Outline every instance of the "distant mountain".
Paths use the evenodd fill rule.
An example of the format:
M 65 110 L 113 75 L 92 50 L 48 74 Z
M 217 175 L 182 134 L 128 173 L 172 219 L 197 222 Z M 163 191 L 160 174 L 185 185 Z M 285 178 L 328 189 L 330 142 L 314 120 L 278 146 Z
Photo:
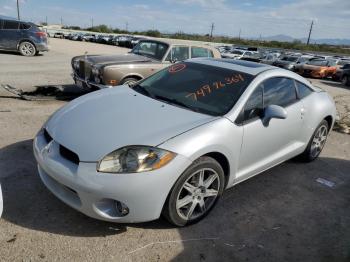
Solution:
M 290 36 L 281 34 L 279 35 L 277 35 L 260 38 L 263 40 L 268 41 L 290 42 L 292 42 L 296 40 L 305 43 L 307 42 L 307 38 L 294 38 Z M 325 38 L 323 39 L 312 39 L 311 38 L 310 43 L 322 44 L 337 45 L 350 45 L 350 39 L 329 39 Z

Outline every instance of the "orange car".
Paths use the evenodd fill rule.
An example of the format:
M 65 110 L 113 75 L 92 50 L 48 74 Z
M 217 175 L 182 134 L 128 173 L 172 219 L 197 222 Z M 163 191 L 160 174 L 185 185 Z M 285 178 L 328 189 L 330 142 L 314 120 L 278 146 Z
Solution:
M 337 68 L 334 62 L 323 59 L 313 59 L 308 61 L 302 65 L 298 68 L 298 72 L 300 75 L 305 76 L 317 78 L 325 78 L 332 77 L 335 73 L 337 69 Z

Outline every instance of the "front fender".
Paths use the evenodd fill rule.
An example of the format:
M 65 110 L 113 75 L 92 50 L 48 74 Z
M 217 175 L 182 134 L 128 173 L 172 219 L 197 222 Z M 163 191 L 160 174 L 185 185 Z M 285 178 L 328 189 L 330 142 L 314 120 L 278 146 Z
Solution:
M 230 186 L 234 181 L 238 166 L 238 162 L 242 143 L 243 133 L 243 128 L 238 126 L 237 126 L 227 119 L 223 117 L 183 133 L 162 143 L 159 147 L 182 155 L 193 161 L 206 154 L 215 152 L 223 154 L 229 162 L 229 168 L 230 172 L 227 186 Z

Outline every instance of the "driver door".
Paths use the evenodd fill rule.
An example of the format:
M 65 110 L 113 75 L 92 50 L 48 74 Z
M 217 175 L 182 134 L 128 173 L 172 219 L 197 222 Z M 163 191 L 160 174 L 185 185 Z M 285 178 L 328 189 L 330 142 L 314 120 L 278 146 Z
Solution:
M 299 140 L 299 134 L 302 127 L 302 115 L 303 107 L 302 102 L 297 99 L 296 90 L 294 80 L 288 78 L 276 77 L 264 81 L 257 87 L 247 102 L 244 108 L 244 115 L 243 126 L 244 132 L 237 177 L 240 181 L 248 177 L 263 171 L 293 156 L 303 147 L 303 143 Z M 271 119 L 267 125 L 263 123 L 262 119 L 264 110 L 268 105 L 277 105 L 283 107 L 287 113 L 286 119 Z

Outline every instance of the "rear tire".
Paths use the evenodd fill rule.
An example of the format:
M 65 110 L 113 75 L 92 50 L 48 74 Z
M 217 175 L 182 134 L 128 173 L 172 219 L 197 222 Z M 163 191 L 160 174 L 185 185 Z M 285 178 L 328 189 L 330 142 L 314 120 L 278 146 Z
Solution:
M 224 191 L 225 181 L 224 171 L 219 163 L 211 157 L 200 157 L 189 166 L 180 177 L 175 184 L 169 194 L 163 209 L 163 214 L 170 223 L 180 227 L 198 222 L 206 216 L 213 208 Z
M 324 146 L 326 142 L 328 136 L 329 126 L 327 121 L 323 120 L 318 126 L 312 136 L 304 152 L 297 157 L 300 160 L 304 162 L 310 162 L 315 160 L 319 155 L 321 153 Z
M 24 41 L 26 42 L 22 42 L 19 46 L 19 52 L 22 54 L 20 55 L 27 56 L 35 56 L 37 51 L 35 46 L 30 42 Z

